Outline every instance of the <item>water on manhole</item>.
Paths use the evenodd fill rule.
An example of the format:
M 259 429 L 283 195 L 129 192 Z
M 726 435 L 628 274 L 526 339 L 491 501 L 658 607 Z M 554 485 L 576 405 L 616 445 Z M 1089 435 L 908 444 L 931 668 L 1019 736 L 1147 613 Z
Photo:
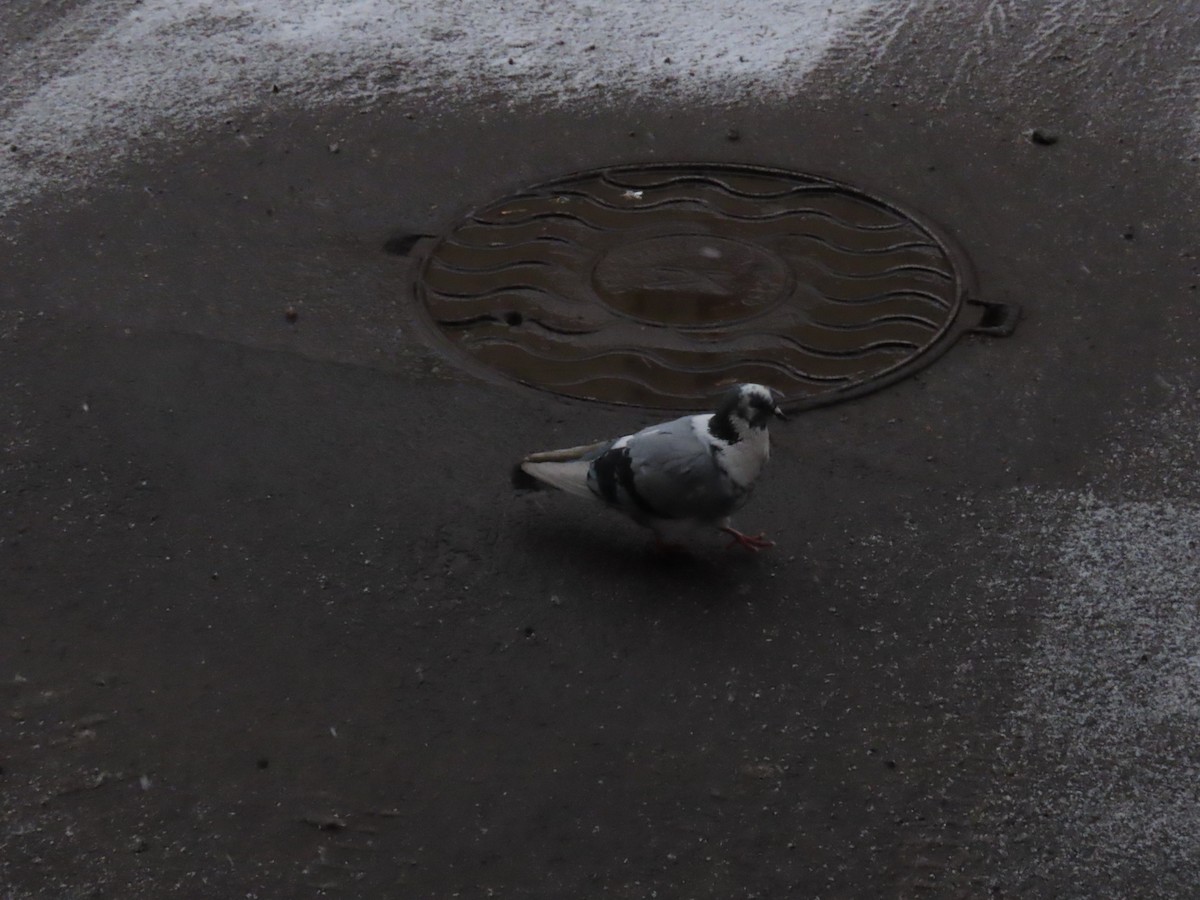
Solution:
M 1014 308 L 971 301 L 971 276 L 964 256 L 947 237 L 913 213 L 848 186 L 809 175 L 733 165 L 663 165 L 599 169 L 540 185 L 480 208 L 432 245 L 420 265 L 416 288 L 419 302 L 435 330 L 467 361 L 527 385 L 576 398 L 668 409 L 703 407 L 726 384 L 752 380 L 777 388 L 791 409 L 852 397 L 888 383 L 928 363 L 966 329 L 1005 335 L 1016 321 Z

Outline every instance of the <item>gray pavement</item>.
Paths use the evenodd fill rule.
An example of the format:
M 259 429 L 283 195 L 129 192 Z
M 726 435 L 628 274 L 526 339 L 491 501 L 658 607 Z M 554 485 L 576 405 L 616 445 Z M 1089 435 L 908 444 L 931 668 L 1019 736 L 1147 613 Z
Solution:
M 5 897 L 313 896 L 708 897 L 1189 897 L 1200 879 L 1200 491 L 1197 487 L 1200 119 L 1198 4 L 1060 3 L 670 5 L 655 22 L 635 7 L 467 6 L 459 19 L 384 3 L 44 4 L 0 13 L 5 43 L 0 238 L 0 889 Z M 956 236 L 976 267 L 982 295 L 1026 310 L 1013 338 L 965 340 L 921 374 L 860 400 L 807 413 L 775 431 L 772 464 L 740 523 L 779 542 L 757 558 L 702 546 L 692 558 L 662 560 L 628 522 L 563 496 L 513 496 L 508 471 L 524 452 L 622 433 L 656 418 L 478 379 L 424 340 L 411 299 L 413 260 L 381 251 L 395 233 L 443 233 L 475 206 L 564 173 L 621 162 L 747 161 L 851 181 L 919 210 Z M 1027 139 L 1035 126 L 1060 138 L 1050 147 Z

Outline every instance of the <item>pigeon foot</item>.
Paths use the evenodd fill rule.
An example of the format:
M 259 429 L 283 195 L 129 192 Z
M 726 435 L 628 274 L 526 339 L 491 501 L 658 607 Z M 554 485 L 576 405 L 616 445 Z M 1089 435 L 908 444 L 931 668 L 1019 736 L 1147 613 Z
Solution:
M 761 533 L 753 536 L 745 534 L 727 526 L 723 526 L 721 530 L 727 534 L 731 535 L 732 539 L 726 549 L 739 545 L 752 552 L 757 552 L 761 549 L 767 549 L 775 546 L 775 542 L 766 538 L 765 533 Z

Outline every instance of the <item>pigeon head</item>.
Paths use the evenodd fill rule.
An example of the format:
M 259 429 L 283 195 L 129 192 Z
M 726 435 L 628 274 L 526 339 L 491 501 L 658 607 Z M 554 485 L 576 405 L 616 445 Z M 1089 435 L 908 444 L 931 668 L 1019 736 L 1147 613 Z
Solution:
M 761 384 L 745 383 L 733 387 L 724 396 L 709 424 L 709 430 L 715 436 L 732 443 L 737 441 L 752 429 L 764 429 L 772 416 L 786 421 L 786 416 L 779 408 L 776 398 L 777 392 Z

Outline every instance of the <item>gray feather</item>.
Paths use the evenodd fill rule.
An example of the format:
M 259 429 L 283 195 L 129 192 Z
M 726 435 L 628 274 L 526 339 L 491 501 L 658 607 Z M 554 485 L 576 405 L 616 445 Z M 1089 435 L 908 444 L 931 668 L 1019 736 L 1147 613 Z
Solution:
M 701 441 L 697 436 L 690 416 L 640 431 L 630 438 L 624 449 L 628 456 L 629 482 L 619 494 L 619 506 L 641 518 L 714 520 L 726 516 L 738 505 L 739 496 L 710 444 Z

